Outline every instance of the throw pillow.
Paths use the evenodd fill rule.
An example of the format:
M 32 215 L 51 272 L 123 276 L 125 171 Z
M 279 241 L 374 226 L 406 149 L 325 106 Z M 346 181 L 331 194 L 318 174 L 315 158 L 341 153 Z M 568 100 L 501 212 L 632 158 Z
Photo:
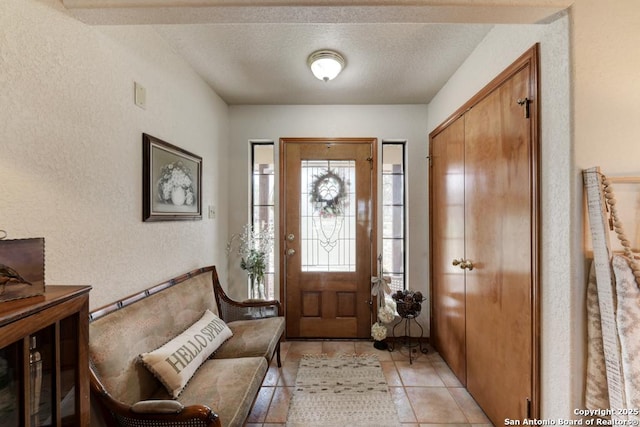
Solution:
M 162 383 L 173 397 L 177 398 L 190 379 L 204 361 L 228 339 L 233 335 L 228 326 L 217 316 L 208 309 L 203 316 L 185 331 L 156 350 L 151 352 L 141 354 L 140 358 L 142 362 Z

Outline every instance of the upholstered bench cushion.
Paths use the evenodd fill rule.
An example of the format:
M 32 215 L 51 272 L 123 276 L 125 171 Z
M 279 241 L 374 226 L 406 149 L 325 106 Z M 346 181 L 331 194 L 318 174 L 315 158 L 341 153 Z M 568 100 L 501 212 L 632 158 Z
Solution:
M 264 319 L 244 320 L 234 321 L 227 324 L 233 333 L 233 337 L 227 341 L 214 353 L 213 358 L 217 359 L 221 359 L 237 357 L 255 357 L 260 356 L 269 359 L 274 352 L 280 338 L 284 331 L 285 325 L 284 317 L 273 317 Z
M 254 398 L 258 393 L 269 366 L 264 357 L 247 357 L 232 359 L 210 359 L 203 363 L 184 389 L 177 400 L 185 406 L 196 404 L 205 404 L 219 415 L 222 425 L 226 427 L 241 427 L 250 412 Z M 157 399 L 168 399 L 169 395 L 163 387 L 153 398 Z

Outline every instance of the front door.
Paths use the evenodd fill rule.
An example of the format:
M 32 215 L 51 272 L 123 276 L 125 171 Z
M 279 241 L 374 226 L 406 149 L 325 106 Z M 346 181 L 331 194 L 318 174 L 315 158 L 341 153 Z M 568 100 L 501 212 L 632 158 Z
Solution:
M 370 279 L 375 273 L 375 231 L 376 138 L 345 138 L 331 139 L 285 138 L 281 140 L 280 163 L 281 167 L 280 210 L 283 255 L 281 259 L 281 279 L 285 297 L 286 332 L 287 338 L 366 338 L 370 336 L 371 316 Z

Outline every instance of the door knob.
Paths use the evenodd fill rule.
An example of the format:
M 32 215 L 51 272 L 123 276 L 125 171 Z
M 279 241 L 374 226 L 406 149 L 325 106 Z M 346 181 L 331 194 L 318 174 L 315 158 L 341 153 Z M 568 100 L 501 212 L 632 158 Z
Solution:
M 462 269 L 464 269 L 473 270 L 474 266 L 472 261 L 463 259 L 459 259 L 455 259 L 452 261 L 452 265 L 457 266 L 458 266 Z
M 288 250 L 287 248 L 286 255 L 290 256 L 295 254 L 295 249 L 291 248 L 289 248 Z

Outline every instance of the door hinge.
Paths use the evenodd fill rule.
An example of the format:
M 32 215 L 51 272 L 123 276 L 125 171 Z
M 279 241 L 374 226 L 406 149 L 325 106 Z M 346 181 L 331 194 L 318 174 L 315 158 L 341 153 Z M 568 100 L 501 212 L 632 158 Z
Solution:
M 526 419 L 531 419 L 532 417 L 532 403 L 530 399 L 528 398 L 526 398 Z
M 433 166 L 432 165 L 432 161 L 433 163 L 432 159 L 433 159 L 431 155 L 427 156 L 426 157 L 426 158 L 428 162 L 429 167 Z
M 370 163 L 370 169 L 373 170 L 373 157 L 369 156 L 371 157 L 367 157 L 366 160 L 367 161 Z
M 530 118 L 530 107 L 531 100 L 525 96 L 524 100 L 523 98 L 519 98 L 517 101 L 518 105 L 523 106 L 524 106 L 524 117 L 526 118 Z

